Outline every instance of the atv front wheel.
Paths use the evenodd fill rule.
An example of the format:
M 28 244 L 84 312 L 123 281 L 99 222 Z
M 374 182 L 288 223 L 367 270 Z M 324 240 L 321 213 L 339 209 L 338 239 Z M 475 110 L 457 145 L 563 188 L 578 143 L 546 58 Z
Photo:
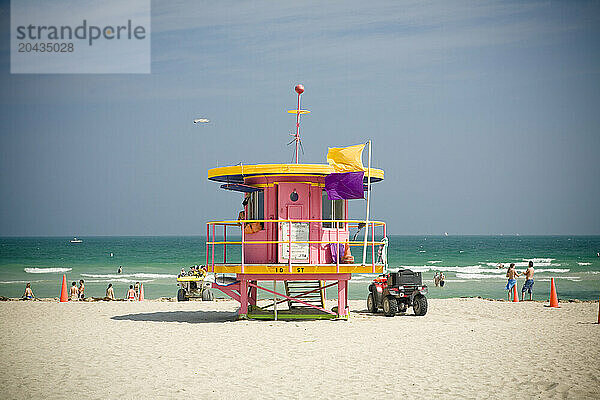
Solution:
M 202 295 L 202 300 L 205 301 L 213 301 L 214 297 L 213 293 L 210 291 L 211 290 L 207 288 L 203 290 Z
M 377 313 L 378 309 L 378 308 L 375 302 L 373 292 L 369 293 L 367 300 L 367 308 L 370 313 Z
M 419 294 L 414 298 L 413 303 L 413 309 L 416 316 L 424 316 L 427 312 L 427 310 L 428 306 L 426 297 L 420 294 Z
M 392 296 L 387 295 L 389 296 L 384 297 L 383 302 L 383 309 L 386 316 L 391 317 L 395 316 L 396 313 L 397 315 L 398 309 L 398 305 L 396 300 L 397 299 Z

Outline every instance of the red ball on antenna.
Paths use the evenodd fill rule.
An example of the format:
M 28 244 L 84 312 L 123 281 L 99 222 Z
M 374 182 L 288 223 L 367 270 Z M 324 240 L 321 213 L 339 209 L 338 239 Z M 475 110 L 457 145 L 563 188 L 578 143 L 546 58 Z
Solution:
M 304 86 L 301 84 L 299 84 L 295 86 L 295 90 L 298 94 L 302 94 L 304 91 Z

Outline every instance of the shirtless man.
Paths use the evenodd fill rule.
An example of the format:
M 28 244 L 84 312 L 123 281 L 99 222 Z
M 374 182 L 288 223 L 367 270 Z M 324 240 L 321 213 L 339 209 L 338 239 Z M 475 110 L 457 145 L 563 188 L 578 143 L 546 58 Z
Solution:
M 505 289 L 508 291 L 508 301 L 510 301 L 511 295 L 513 288 L 516 284 L 516 277 L 520 276 L 520 274 L 516 271 L 514 263 L 511 263 L 506 274 L 507 279 L 508 277 L 508 282 Z
M 526 280 L 522 288 L 522 301 L 524 301 L 525 291 L 528 291 L 529 295 L 530 301 L 532 300 L 532 288 L 534 283 L 533 279 L 534 271 L 533 262 L 529 260 L 529 264 L 527 269 L 524 273 Z
M 79 283 L 80 284 L 79 289 L 79 296 L 80 300 L 84 300 L 85 296 L 84 293 L 85 291 L 84 280 L 80 280 Z
M 70 294 L 71 300 L 77 300 L 79 296 L 79 291 L 76 285 L 77 285 L 75 281 L 73 283 L 72 281 L 72 286 L 70 290 Z

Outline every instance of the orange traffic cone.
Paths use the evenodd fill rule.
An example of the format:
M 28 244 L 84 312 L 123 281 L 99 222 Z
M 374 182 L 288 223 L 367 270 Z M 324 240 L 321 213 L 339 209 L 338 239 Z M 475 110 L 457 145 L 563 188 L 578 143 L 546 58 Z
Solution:
M 554 278 L 551 278 L 551 286 L 550 303 L 549 307 L 558 308 L 559 308 L 558 301 L 557 293 L 554 281 Z
M 139 301 L 144 301 L 144 290 L 143 283 L 142 283 L 140 288 Z
M 517 285 L 516 283 L 513 287 L 513 300 L 511 301 L 515 302 L 519 302 L 517 290 Z
M 68 302 L 67 286 L 66 275 L 63 275 L 61 292 L 60 297 L 60 302 Z

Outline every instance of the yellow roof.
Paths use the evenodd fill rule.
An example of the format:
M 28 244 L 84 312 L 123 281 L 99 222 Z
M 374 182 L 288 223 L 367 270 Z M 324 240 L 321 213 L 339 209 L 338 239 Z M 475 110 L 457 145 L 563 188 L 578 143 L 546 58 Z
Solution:
M 317 176 L 323 176 L 328 175 L 334 172 L 333 168 L 326 164 L 256 164 L 254 165 L 239 165 L 213 168 L 208 170 L 208 179 L 219 182 L 236 183 L 243 183 L 245 177 L 268 175 L 276 175 Z M 384 171 L 380 169 L 371 168 L 371 182 L 378 182 L 384 179 Z M 366 183 L 368 173 L 368 168 L 365 172 L 365 181 Z

